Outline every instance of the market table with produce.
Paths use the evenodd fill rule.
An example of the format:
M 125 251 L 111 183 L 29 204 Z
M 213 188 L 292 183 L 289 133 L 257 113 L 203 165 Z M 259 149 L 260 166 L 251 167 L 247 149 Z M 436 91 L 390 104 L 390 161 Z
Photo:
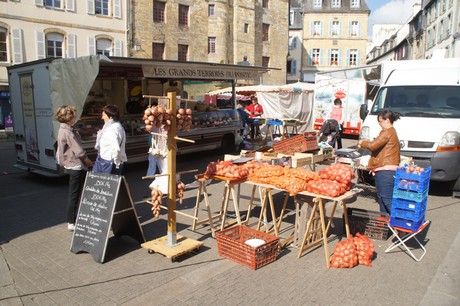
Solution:
M 224 202 L 222 216 L 226 216 L 230 194 L 232 194 L 238 224 L 241 224 L 237 195 L 235 191 L 235 185 L 245 183 L 261 189 L 261 202 L 262 206 L 257 227 L 259 231 L 263 215 L 265 219 L 269 205 L 273 221 L 273 229 L 269 229 L 274 232 L 276 237 L 279 237 L 279 231 L 287 202 L 288 196 L 301 196 L 300 204 L 309 196 L 312 200 L 307 202 L 312 208 L 312 213 L 308 221 L 305 232 L 295 234 L 299 237 L 303 236 L 301 243 L 298 257 L 311 246 L 322 242 L 325 252 L 327 268 L 329 267 L 330 257 L 327 239 L 327 235 L 338 203 L 343 206 L 344 213 L 343 217 L 347 236 L 350 234 L 346 209 L 346 201 L 354 196 L 354 192 L 350 191 L 352 186 L 351 181 L 354 176 L 353 171 L 348 165 L 340 164 L 333 164 L 318 172 L 303 168 L 292 168 L 258 162 L 253 159 L 243 164 L 236 164 L 230 161 L 211 162 L 206 169 L 206 176 L 227 181 L 223 198 Z M 286 192 L 280 214 L 276 216 L 275 204 L 272 195 L 273 191 Z M 319 212 L 320 228 L 315 228 L 320 233 L 315 240 L 310 239 L 314 215 Z M 326 223 L 325 203 L 329 201 L 333 204 L 328 223 Z M 252 206 L 253 194 L 247 211 L 249 216 Z M 302 228 L 297 224 L 294 231 Z M 297 222 L 303 222 L 298 215 Z M 224 222 L 221 223 L 221 231 L 224 227 Z M 233 182 L 231 188 L 229 182 Z M 290 236 L 287 241 L 291 240 Z

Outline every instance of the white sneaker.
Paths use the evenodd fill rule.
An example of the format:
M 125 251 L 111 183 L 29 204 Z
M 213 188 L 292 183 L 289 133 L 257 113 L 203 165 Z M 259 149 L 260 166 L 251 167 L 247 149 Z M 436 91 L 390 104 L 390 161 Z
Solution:
M 75 225 L 70 223 L 68 223 L 68 230 L 72 232 L 73 231 L 75 230 Z

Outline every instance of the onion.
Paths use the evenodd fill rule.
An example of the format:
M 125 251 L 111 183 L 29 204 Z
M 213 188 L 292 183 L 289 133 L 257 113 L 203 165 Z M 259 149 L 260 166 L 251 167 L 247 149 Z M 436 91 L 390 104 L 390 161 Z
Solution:
M 179 114 L 181 115 L 185 115 L 186 113 L 184 109 L 183 108 L 179 108 L 178 111 Z
M 148 109 L 145 109 L 144 113 L 146 116 L 150 116 L 152 113 L 151 109 L 147 108 Z
M 188 108 L 186 110 L 186 114 L 189 115 L 193 114 L 192 113 L 192 109 Z
M 145 126 L 145 128 L 147 132 L 151 132 L 153 130 L 153 126 L 149 124 Z

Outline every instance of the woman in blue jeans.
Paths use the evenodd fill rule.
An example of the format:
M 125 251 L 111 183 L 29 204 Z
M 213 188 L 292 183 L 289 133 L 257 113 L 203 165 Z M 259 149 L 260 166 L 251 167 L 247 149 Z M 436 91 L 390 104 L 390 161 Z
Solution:
M 393 127 L 393 123 L 400 118 L 399 114 L 388 110 L 384 110 L 377 115 L 378 122 L 382 129 L 378 136 L 373 141 L 365 140 L 359 140 L 358 146 L 371 150 L 371 158 L 369 159 L 368 168 L 370 168 L 373 175 L 375 175 L 375 183 L 377 190 L 377 200 L 380 206 L 380 211 L 382 212 L 391 213 L 391 209 L 393 190 L 396 170 L 400 162 L 400 146 L 398 137 L 395 128 Z

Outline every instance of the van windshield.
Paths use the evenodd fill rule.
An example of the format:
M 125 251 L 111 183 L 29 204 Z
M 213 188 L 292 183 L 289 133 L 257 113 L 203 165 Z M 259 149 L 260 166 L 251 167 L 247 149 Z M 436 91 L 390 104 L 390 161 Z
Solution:
M 390 87 L 382 87 L 378 93 L 370 114 L 376 115 L 384 109 L 390 109 L 401 114 L 402 116 L 411 117 L 431 117 L 454 118 L 460 118 L 460 87 L 456 86 L 394 86 Z

